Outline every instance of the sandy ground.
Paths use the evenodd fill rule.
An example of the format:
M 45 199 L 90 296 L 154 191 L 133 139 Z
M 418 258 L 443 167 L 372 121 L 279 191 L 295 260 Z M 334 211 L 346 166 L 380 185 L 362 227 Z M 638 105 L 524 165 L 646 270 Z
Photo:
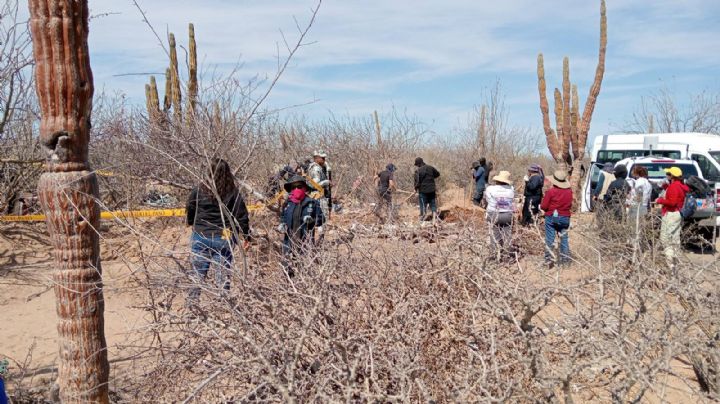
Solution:
M 30 374 L 37 374 L 28 383 L 34 385 L 44 384 L 53 379 L 53 370 L 57 360 L 54 300 L 54 294 L 51 288 L 52 263 L 43 224 L 0 224 L 0 306 L 3 324 L 0 328 L 0 358 L 10 358 L 12 367 L 25 366 Z M 105 314 L 106 334 L 110 361 L 121 359 L 123 354 L 118 348 L 118 344 L 127 344 L 130 331 L 142 326 L 148 314 L 139 305 L 143 300 L 138 289 L 129 286 L 133 280 L 133 261 L 138 259 L 137 251 L 127 254 L 134 249 L 122 232 L 113 230 L 103 232 L 103 263 L 106 303 Z M 179 251 L 187 248 L 187 229 L 183 228 L 180 221 L 165 221 L 161 244 L 172 250 Z M 440 196 L 441 209 L 453 209 L 469 212 L 482 221 L 481 212 L 469 203 L 463 189 L 455 189 Z M 689 386 L 680 379 L 667 376 L 666 385 L 671 402 L 693 402 L 690 394 L 696 386 Z M 692 370 L 689 365 L 676 361 L 674 368 L 680 374 L 692 379 Z M 400 211 L 404 220 L 413 220 L 417 209 L 407 205 Z M 710 262 L 716 258 L 711 255 L 690 254 L 691 259 L 701 262 Z M 146 251 L 145 254 L 162 254 L 162 251 Z M 336 221 L 342 224 L 343 218 L 340 214 Z M 153 232 L 148 232 L 145 236 L 152 237 Z

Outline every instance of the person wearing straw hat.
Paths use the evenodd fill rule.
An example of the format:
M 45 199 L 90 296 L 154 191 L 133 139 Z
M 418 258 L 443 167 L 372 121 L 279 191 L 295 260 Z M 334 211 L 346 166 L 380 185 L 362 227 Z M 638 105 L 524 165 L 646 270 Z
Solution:
M 560 240 L 560 254 L 558 262 L 561 265 L 566 265 L 570 263 L 570 255 L 568 235 L 573 199 L 573 195 L 566 170 L 557 170 L 548 179 L 553 186 L 545 194 L 540 207 L 545 213 L 545 238 L 546 243 L 545 260 L 547 265 L 551 268 L 555 265 L 554 253 L 553 253 L 556 235 Z
M 324 215 L 324 217 L 329 219 L 330 215 L 332 182 L 331 181 L 331 169 L 326 160 L 328 156 L 326 152 L 322 150 L 316 150 L 313 154 L 313 163 L 308 167 L 307 172 L 308 176 L 315 182 L 323 188 L 324 192 L 324 196 L 320 200 L 320 206 Z
M 664 252 L 668 266 L 673 270 L 675 269 L 680 249 L 681 241 L 680 236 L 682 225 L 682 219 L 680 211 L 684 204 L 686 195 L 689 191 L 689 187 L 683 183 L 683 175 L 682 170 L 678 167 L 672 167 L 664 171 L 671 177 L 670 184 L 667 186 L 664 197 L 657 198 L 656 203 L 662 206 L 661 215 L 662 215 L 660 241 L 664 248 Z
M 506 171 L 500 171 L 497 175 L 492 178 L 494 184 L 487 187 L 484 193 L 484 197 L 487 204 L 486 213 L 486 219 L 490 228 L 490 249 L 492 254 L 496 259 L 500 259 L 508 255 L 507 253 L 510 249 L 512 238 L 512 226 L 514 207 L 514 198 L 515 194 L 513 186 L 510 172 Z
M 297 266 L 297 261 L 300 256 L 309 253 L 314 244 L 313 240 L 315 229 L 322 226 L 325 219 L 317 201 L 309 197 L 310 187 L 304 177 L 295 175 L 284 184 L 284 188 L 288 195 L 287 203 L 281 216 L 281 223 L 278 230 L 284 234 L 283 247 L 283 267 L 288 277 L 293 277 Z
M 532 164 L 528 169 L 528 173 L 525 178 L 524 199 L 522 214 L 522 225 L 527 226 L 533 223 L 539 212 L 539 206 L 542 199 L 544 182 L 545 179 L 543 170 L 541 166 L 537 164 Z

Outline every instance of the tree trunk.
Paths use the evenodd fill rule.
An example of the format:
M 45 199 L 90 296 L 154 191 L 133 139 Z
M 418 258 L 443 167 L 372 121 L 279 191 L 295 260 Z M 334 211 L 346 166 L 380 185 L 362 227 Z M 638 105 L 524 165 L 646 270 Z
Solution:
M 59 359 L 58 383 L 60 390 L 60 399 L 64 402 L 108 402 L 108 379 L 109 369 L 104 331 L 104 309 L 98 235 L 99 217 L 97 179 L 88 166 L 88 149 L 93 86 L 87 43 L 88 27 L 88 13 L 87 0 L 29 0 L 37 92 L 41 110 L 40 135 L 41 144 L 48 155 L 47 172 L 41 176 L 38 186 L 39 199 L 47 217 L 46 221 L 56 263 L 54 276 L 59 344 Z

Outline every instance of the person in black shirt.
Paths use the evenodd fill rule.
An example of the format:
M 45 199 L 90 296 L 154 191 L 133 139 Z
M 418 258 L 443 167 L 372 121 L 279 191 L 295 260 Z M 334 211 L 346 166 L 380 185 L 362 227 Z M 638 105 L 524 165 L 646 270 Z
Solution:
M 608 218 L 611 216 L 618 222 L 623 222 L 626 216 L 625 210 L 627 197 L 630 191 L 630 187 L 627 181 L 628 171 L 625 165 L 619 164 L 614 169 L 614 175 L 615 179 L 611 182 L 604 197 L 604 204 Z
M 216 273 L 216 285 L 228 291 L 230 287 L 229 272 L 232 268 L 233 256 L 233 248 L 237 243 L 238 235 L 243 235 L 246 244 L 250 239 L 249 215 L 245 202 L 236 185 L 234 177 L 230 168 L 226 161 L 214 157 L 211 162 L 211 166 L 206 180 L 191 190 L 186 207 L 187 216 L 186 221 L 188 226 L 192 226 L 191 247 L 191 258 L 193 273 L 196 283 L 204 280 L 212 263 L 219 264 Z M 188 298 L 190 304 L 198 300 L 200 293 L 199 283 L 191 289 Z
M 415 160 L 415 165 L 417 169 L 415 172 L 415 185 L 414 187 L 419 196 L 420 208 L 420 219 L 421 221 L 425 220 L 428 204 L 435 220 L 437 214 L 436 189 L 435 181 L 441 174 L 433 167 L 425 163 L 422 158 L 418 157 Z
M 394 172 L 396 171 L 396 167 L 391 163 L 386 166 L 386 170 L 381 172 L 376 175 L 374 180 L 377 188 L 377 202 L 373 212 L 380 220 L 389 223 L 392 221 L 393 210 L 392 201 L 392 193 L 395 189 Z M 387 215 L 384 219 L 381 213 L 385 208 L 387 211 Z
M 526 176 L 524 192 L 524 201 L 522 213 L 522 225 L 527 226 L 533 223 L 539 212 L 539 206 L 543 196 L 543 189 L 545 177 L 541 166 L 534 164 L 528 168 L 528 175 Z

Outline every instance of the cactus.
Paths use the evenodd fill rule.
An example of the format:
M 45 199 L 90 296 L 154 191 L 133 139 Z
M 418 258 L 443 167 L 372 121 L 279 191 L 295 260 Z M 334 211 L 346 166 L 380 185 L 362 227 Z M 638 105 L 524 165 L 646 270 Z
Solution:
M 162 121 L 167 122 L 167 115 L 172 108 L 174 120 L 179 123 L 183 118 L 182 111 L 182 96 L 179 72 L 176 41 L 173 33 L 168 33 L 169 57 L 169 66 L 165 72 L 165 92 L 162 113 L 160 113 L 159 102 L 157 87 L 154 76 L 150 77 L 150 84 L 146 85 L 146 103 L 148 110 L 148 115 L 152 122 Z M 198 91 L 197 64 L 197 50 L 195 36 L 194 25 L 190 22 L 188 31 L 189 33 L 189 48 L 188 63 L 189 79 L 188 77 L 186 120 L 188 124 L 192 121 L 192 117 L 196 110 Z M 157 104 L 157 112 L 155 107 Z
M 46 170 L 38 182 L 38 195 L 44 211 L 55 262 L 53 278 L 58 324 L 59 366 L 57 380 L 61 402 L 109 402 L 108 391 L 109 368 L 104 330 L 104 305 L 98 233 L 100 210 L 96 202 L 99 196 L 97 180 L 88 163 L 88 151 L 93 93 L 94 89 L 88 49 L 88 0 L 29 0 L 30 20 L 35 64 L 35 82 L 41 112 L 40 141 L 48 155 Z
M 180 80 L 179 75 L 177 53 L 175 37 L 173 33 L 169 33 L 168 35 L 170 62 L 170 70 L 171 78 L 170 76 L 171 94 L 171 103 L 177 121 L 182 115 Z
M 548 103 L 546 93 L 546 86 L 543 55 L 539 53 L 537 61 L 538 87 L 540 98 L 540 106 L 548 148 L 555 161 L 560 164 L 573 164 L 574 169 L 579 167 L 580 162 L 584 157 L 587 139 L 593 112 L 600 91 L 605 69 L 605 61 L 607 42 L 607 24 L 605 0 L 601 0 L 600 46 L 599 53 L 599 58 L 593 83 L 589 92 L 581 120 L 579 116 L 579 102 L 577 94 L 577 87 L 570 82 L 569 60 L 566 56 L 563 61 L 563 75 L 562 92 L 555 88 L 555 110 L 557 131 L 553 130 L 550 123 Z M 579 181 L 578 176 L 573 176 L 573 181 Z
M 190 122 L 191 117 L 194 112 L 197 101 L 198 88 L 197 67 L 197 53 L 194 28 L 194 26 L 191 22 L 189 25 L 189 68 L 188 91 L 188 103 L 187 107 L 189 120 Z

